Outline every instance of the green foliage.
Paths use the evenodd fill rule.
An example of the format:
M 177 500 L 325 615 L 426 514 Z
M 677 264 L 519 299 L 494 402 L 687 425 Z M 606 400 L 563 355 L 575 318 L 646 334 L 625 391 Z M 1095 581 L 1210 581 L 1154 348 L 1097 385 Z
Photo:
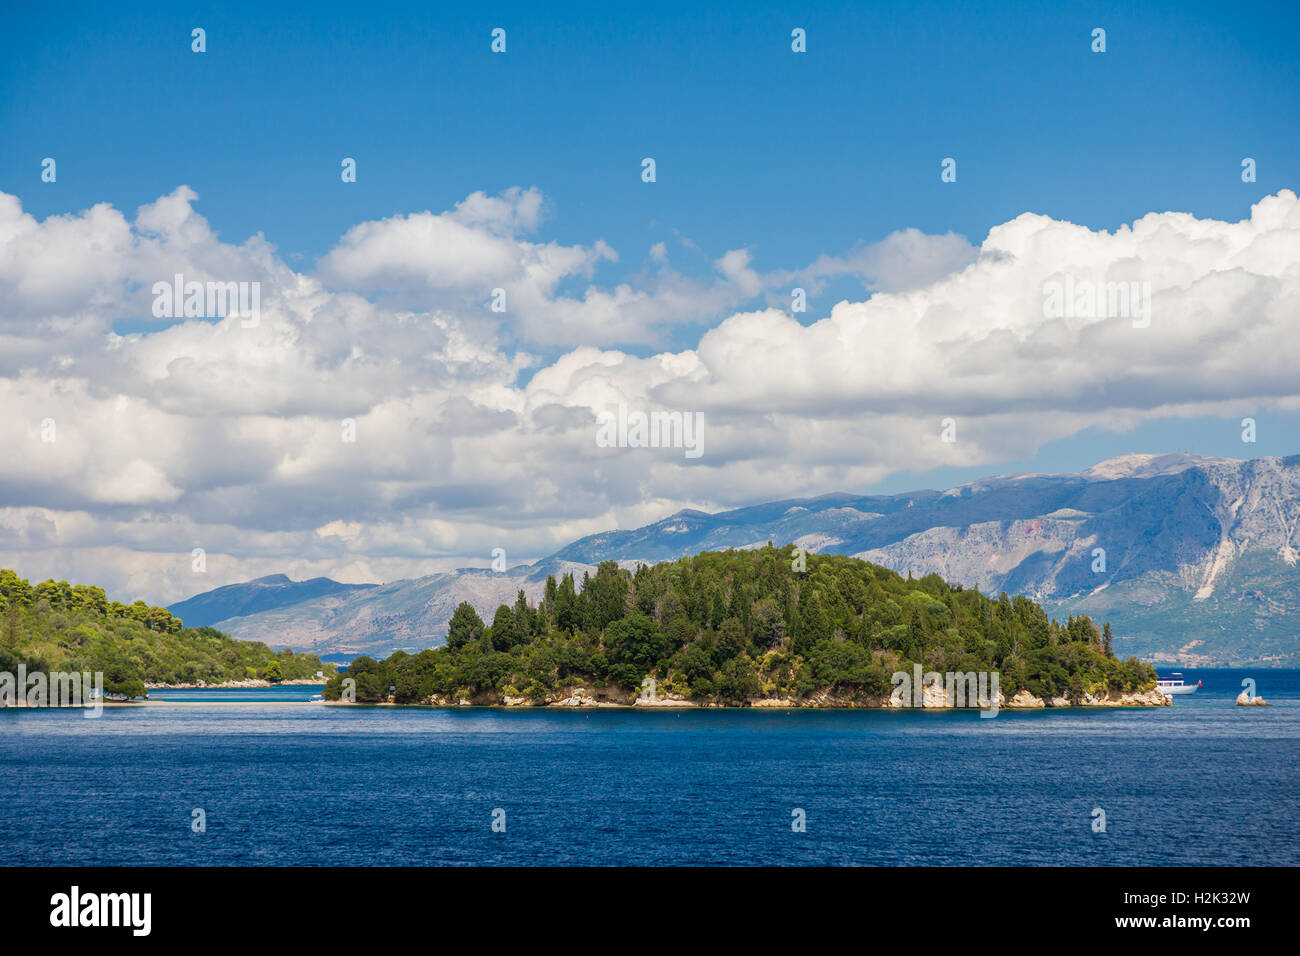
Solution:
M 486 626 L 473 607 L 467 602 L 461 602 L 453 613 L 449 623 L 449 630 L 447 638 L 447 646 L 454 650 L 459 650 L 472 641 L 476 641 L 482 637 L 486 630 Z
M 887 695 L 892 687 L 889 674 L 875 659 L 870 650 L 856 642 L 824 640 L 813 647 L 808 657 L 808 662 L 815 684 L 829 687 L 838 691 L 859 692 L 874 696 Z
M 637 610 L 624 617 L 610 621 L 604 631 L 605 656 L 609 662 L 611 676 L 624 687 L 633 688 L 640 686 L 642 678 L 651 672 L 659 661 L 665 657 L 668 649 L 668 638 L 654 620 Z
M 0 570 L 0 651 L 0 670 L 12 670 L 4 661 L 25 662 L 29 671 L 103 671 L 106 693 L 128 696 L 145 696 L 145 684 L 214 683 L 244 679 L 260 674 L 273 681 L 311 678 L 318 671 L 333 672 L 333 665 L 324 665 L 316 655 L 273 651 L 264 643 L 239 641 L 210 627 L 187 628 L 166 610 L 137 601 L 130 605 L 107 601 L 103 588 L 48 581 L 33 586 L 10 569 Z
M 398 653 L 382 662 L 360 657 L 349 667 L 360 700 L 392 697 L 399 703 L 465 699 L 494 704 L 507 694 L 542 700 L 569 687 L 612 687 L 635 693 L 645 677 L 699 700 L 738 704 L 766 694 L 799 698 L 823 691 L 847 700 L 888 696 L 891 673 L 920 664 L 928 671 L 999 671 L 1002 690 L 1009 697 L 1023 687 L 1040 696 L 1153 686 L 1155 675 L 1149 664 L 1114 659 L 1104 634 L 1083 614 L 1060 624 L 1024 596 L 989 598 L 979 592 L 950 586 L 936 575 L 906 580 L 890 570 L 848 557 L 809 555 L 805 572 L 792 571 L 793 549 L 768 547 L 755 550 L 711 552 L 629 571 L 605 561 L 578 585 L 571 575 L 547 579 L 541 604 L 533 608 L 521 592 L 513 606 L 498 606 L 489 629 L 469 604 L 459 605 L 450 623 L 447 646 L 413 655 Z M 325 695 L 337 700 L 342 681 L 331 681 Z
M 760 694 L 761 685 L 754 664 L 747 656 L 729 658 L 720 668 L 715 685 L 717 695 L 726 703 L 742 703 Z

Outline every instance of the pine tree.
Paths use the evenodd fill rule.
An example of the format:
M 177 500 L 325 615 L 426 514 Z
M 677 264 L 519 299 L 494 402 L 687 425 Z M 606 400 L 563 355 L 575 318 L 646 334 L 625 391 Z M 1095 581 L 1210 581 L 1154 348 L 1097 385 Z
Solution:
M 485 625 L 473 606 L 466 602 L 460 602 L 450 619 L 447 640 L 447 646 L 453 650 L 460 650 L 472 641 L 478 640 L 483 634 L 485 630 Z

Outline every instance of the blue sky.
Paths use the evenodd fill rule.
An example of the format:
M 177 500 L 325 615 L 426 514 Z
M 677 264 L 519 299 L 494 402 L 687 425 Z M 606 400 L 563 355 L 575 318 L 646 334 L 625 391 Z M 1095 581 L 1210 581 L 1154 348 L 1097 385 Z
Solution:
M 798 262 L 906 227 L 981 238 L 990 226 L 1030 210 L 1109 229 L 1151 211 L 1182 210 L 1213 218 L 1240 219 L 1254 200 L 1300 179 L 1300 60 L 1295 51 L 1300 9 L 1295 3 L 1252 4 L 1247 18 L 1236 4 L 817 4 L 815 11 L 797 4 L 546 4 L 544 15 L 524 4 L 343 3 L 253 4 L 15 4 L 1 15 L 0 183 L 38 217 L 107 201 L 129 210 L 184 182 L 200 192 L 204 214 L 227 241 L 262 231 L 285 255 L 320 256 L 351 224 L 400 212 L 446 209 L 474 190 L 536 185 L 553 201 L 552 233 L 566 243 L 601 237 L 629 251 L 680 232 L 711 254 L 751 246 L 760 266 Z M 59 190 L 40 189 L 38 160 L 61 156 Z M 340 189 L 337 163 L 346 154 L 360 161 L 357 188 Z M 938 162 L 949 155 L 960 162 L 957 189 L 939 184 Z M 1236 172 L 1244 154 L 1258 159 L 1258 183 L 1242 185 Z M 642 157 L 655 156 L 660 177 L 652 190 L 638 179 Z M 189 30 L 199 24 L 209 33 L 205 57 L 189 52 Z M 491 55 L 488 33 L 498 25 L 508 30 L 508 53 Z M 790 53 L 791 27 L 808 30 L 808 54 Z M 1090 52 L 1090 31 L 1107 29 L 1107 53 Z
M 1300 185 L 1300 4 L 1122 3 L 677 4 L 259 3 L 7 5 L 0 12 L 0 188 L 39 221 L 109 203 L 127 219 L 184 184 L 199 194 L 192 210 L 231 248 L 261 232 L 291 270 L 340 285 L 321 261 L 360 223 L 451 210 L 472 194 L 533 187 L 546 197 L 533 240 L 589 250 L 600 240 L 619 252 L 561 277 L 556 296 L 641 282 L 655 270 L 650 247 L 664 242 L 677 273 L 707 283 L 730 250 L 746 250 L 757 273 L 796 270 L 908 229 L 963 236 L 977 248 L 993 228 L 1029 212 L 1103 231 L 1167 210 L 1236 223 L 1261 199 Z M 783 489 L 694 484 L 677 496 L 664 485 L 634 489 L 642 504 L 573 505 L 622 524 L 655 518 L 654 507 L 830 491 L 879 492 L 943 486 L 1006 470 L 1068 471 L 1123 453 L 1178 451 L 1238 457 L 1300 453 L 1300 415 L 1285 403 L 1259 406 L 1257 445 L 1241 444 L 1241 402 L 1190 417 L 1081 415 L 1078 394 L 1059 407 L 1080 422 L 969 463 L 901 456 L 892 468 L 838 472 L 834 454 L 805 472 L 806 485 Z M 735 312 L 771 305 L 758 295 L 691 322 L 668 323 L 654 342 L 595 336 L 589 344 L 642 357 L 697 348 L 703 334 Z M 520 390 L 574 346 L 470 317 L 465 334 L 490 337 L 503 363 L 519 347 L 536 356 L 512 381 Z M 795 320 L 806 327 L 827 317 L 836 301 L 868 299 L 862 275 L 830 276 Z M 124 299 L 102 317 L 107 330 L 148 332 L 150 319 Z M 539 509 L 536 517 L 567 534 L 586 530 Z M 1247 155 L 1257 161 L 1257 182 L 1242 183 L 1239 164 Z M 57 158 L 58 183 L 41 183 L 40 162 Z M 1088 385 L 1102 393 L 1127 373 L 1118 368 Z M 494 27 L 508 31 L 505 56 L 488 49 Z M 341 158 L 357 160 L 357 183 L 340 182 Z M 939 181 L 944 157 L 958 160 L 957 183 Z M 807 30 L 807 54 L 790 52 L 794 27 Z M 207 53 L 190 52 L 193 27 L 206 29 Z M 657 183 L 641 182 L 641 159 L 657 162 Z M 1096 27 L 1106 29 L 1106 53 L 1090 51 Z M 179 399 L 151 396 L 157 407 L 174 410 Z M 480 547 L 447 544 L 449 556 Z

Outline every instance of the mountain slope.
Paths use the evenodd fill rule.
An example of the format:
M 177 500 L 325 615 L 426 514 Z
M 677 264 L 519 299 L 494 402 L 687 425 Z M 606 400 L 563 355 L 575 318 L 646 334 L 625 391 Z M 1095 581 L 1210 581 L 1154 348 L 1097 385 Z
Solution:
M 808 551 L 852 555 L 917 577 L 931 573 L 986 593 L 1024 593 L 1056 614 L 1085 613 L 1114 624 L 1117 651 L 1199 663 L 1300 664 L 1300 456 L 1242 461 L 1181 455 L 1127 455 L 1073 475 L 1000 475 L 947 490 L 871 496 L 840 494 L 775 502 L 713 514 L 688 510 L 635 530 L 605 532 L 579 539 L 544 562 L 498 574 L 488 571 L 449 572 L 351 594 L 331 594 L 282 608 L 221 621 L 221 628 L 239 636 L 325 652 L 424 647 L 439 643 L 458 601 L 468 599 L 485 618 L 501 603 L 512 603 L 519 588 L 535 599 L 552 569 L 565 568 L 580 576 L 603 560 L 651 563 L 712 550 L 792 543 Z
M 244 616 L 273 610 L 324 596 L 344 594 L 376 586 L 369 584 L 343 584 L 324 577 L 295 582 L 283 574 L 276 574 L 241 583 L 224 586 L 195 596 L 170 606 L 168 610 L 192 627 L 210 626 L 225 619 Z
M 513 604 L 519 590 L 524 590 L 530 601 L 539 601 L 548 574 L 574 573 L 578 581 L 591 567 L 552 560 L 529 566 L 524 564 L 500 573 L 484 569 L 466 569 L 395 582 L 346 593 L 332 593 L 276 609 L 221 620 L 219 629 L 243 638 L 327 654 L 367 653 L 384 655 L 394 650 L 418 650 L 442 643 L 452 613 L 460 602 L 469 601 L 482 616 L 489 618 L 500 603 Z

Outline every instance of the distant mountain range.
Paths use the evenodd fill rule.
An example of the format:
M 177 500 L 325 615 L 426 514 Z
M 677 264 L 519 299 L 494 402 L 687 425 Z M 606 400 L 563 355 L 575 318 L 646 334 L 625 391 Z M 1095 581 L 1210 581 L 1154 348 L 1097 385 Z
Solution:
M 343 594 L 349 594 L 377 586 L 370 584 L 344 584 L 322 576 L 296 583 L 283 574 L 275 574 L 205 592 L 173 605 L 169 609 L 188 626 L 195 627 L 214 625 L 229 619 L 262 613 L 324 597 Z
M 1025 593 L 1059 616 L 1080 612 L 1113 622 L 1117 652 L 1188 664 L 1300 665 L 1300 456 L 1243 461 L 1175 455 L 1124 455 L 1079 473 L 1062 475 L 1019 474 L 983 479 L 953 489 L 882 496 L 839 494 L 769 503 L 715 514 L 686 510 L 636 530 L 605 532 L 580 539 L 543 561 L 502 572 L 461 570 L 378 586 L 340 585 L 325 578 L 296 584 L 281 576 L 222 588 L 170 608 L 189 625 L 188 605 L 209 613 L 233 609 L 214 625 L 239 637 L 321 653 L 381 653 L 438 645 L 455 604 L 467 599 L 487 619 L 499 603 L 511 603 L 520 588 L 536 600 L 548 574 L 590 571 L 601 560 L 651 563 L 709 550 L 792 543 L 809 551 L 851 555 L 918 576 L 931 572 L 987 593 Z

